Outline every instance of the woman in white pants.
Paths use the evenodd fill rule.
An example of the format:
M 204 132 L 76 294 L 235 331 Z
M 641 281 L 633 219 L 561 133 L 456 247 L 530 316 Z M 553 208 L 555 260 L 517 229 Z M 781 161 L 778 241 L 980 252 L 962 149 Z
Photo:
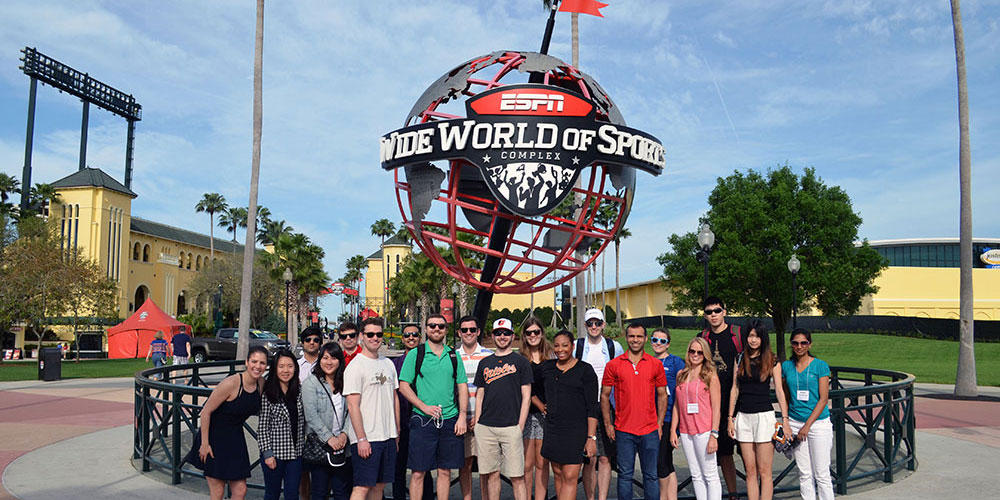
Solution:
M 684 451 L 689 467 L 696 498 L 700 500 L 721 500 L 721 484 L 718 472 L 716 454 L 718 443 L 721 402 L 720 385 L 715 364 L 705 360 L 705 354 L 711 351 L 705 338 L 696 337 L 689 343 L 686 358 L 686 367 L 678 373 L 675 391 L 675 402 L 672 412 L 670 436 L 671 444 L 676 448 L 680 444 Z
M 789 415 L 791 429 L 797 442 L 794 453 L 799 476 L 801 498 L 809 500 L 820 499 L 825 500 L 834 498 L 830 469 L 833 432 L 827 406 L 830 374 L 830 369 L 827 363 L 812 356 L 809 351 L 811 344 L 811 334 L 803 329 L 797 329 L 792 332 L 791 340 L 793 357 L 782 364 L 782 375 L 790 396 Z

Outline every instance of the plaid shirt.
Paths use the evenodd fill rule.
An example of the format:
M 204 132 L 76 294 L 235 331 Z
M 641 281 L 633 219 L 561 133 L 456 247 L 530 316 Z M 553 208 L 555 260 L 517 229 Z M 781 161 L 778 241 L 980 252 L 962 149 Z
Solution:
M 293 460 L 302 456 L 305 440 L 305 422 L 301 395 L 296 399 L 298 418 L 298 436 L 293 440 L 292 427 L 288 410 L 283 402 L 271 403 L 266 396 L 261 398 L 261 410 L 259 418 L 258 437 L 261 459 L 273 457 L 282 460 Z

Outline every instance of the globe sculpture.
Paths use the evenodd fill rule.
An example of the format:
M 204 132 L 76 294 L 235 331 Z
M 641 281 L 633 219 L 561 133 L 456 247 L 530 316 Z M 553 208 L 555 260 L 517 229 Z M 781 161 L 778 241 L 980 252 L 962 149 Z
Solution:
M 470 60 L 445 73 L 421 95 L 406 118 L 403 127 L 380 138 L 381 167 L 394 173 L 395 190 L 402 219 L 422 252 L 453 278 L 487 293 L 532 293 L 564 283 L 593 263 L 626 221 L 633 200 L 637 168 L 658 176 L 663 169 L 664 151 L 657 138 L 626 126 L 621 114 L 605 90 L 592 77 L 554 57 L 533 52 L 499 51 Z

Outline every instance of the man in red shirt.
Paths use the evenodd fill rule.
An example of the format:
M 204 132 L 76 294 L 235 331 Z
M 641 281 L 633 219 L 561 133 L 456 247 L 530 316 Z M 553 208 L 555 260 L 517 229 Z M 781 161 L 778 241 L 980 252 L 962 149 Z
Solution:
M 344 354 L 346 367 L 354 357 L 361 353 L 362 349 L 358 341 L 358 326 L 351 322 L 344 322 L 339 325 L 338 332 L 338 338 Z
M 603 375 L 601 401 L 602 414 L 609 438 L 616 443 L 618 458 L 618 499 L 632 499 L 632 477 L 634 472 L 635 456 L 639 455 L 643 479 L 644 500 L 659 500 L 657 465 L 661 428 L 659 424 L 665 418 L 668 396 L 666 390 L 667 383 L 662 364 L 655 358 L 644 351 L 647 335 L 645 326 L 633 322 L 626 329 L 627 352 L 608 362 Z M 612 426 L 610 397 L 613 389 L 615 399 L 615 420 Z

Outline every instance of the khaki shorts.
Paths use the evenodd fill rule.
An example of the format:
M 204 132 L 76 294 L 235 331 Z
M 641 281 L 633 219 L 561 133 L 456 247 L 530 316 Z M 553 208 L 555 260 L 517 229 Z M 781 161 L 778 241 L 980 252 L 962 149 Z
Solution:
M 464 436 L 464 457 L 469 458 L 477 456 L 476 449 L 476 437 L 473 428 L 469 428 Z
M 477 439 L 477 452 L 479 473 L 484 474 L 500 471 L 505 477 L 522 477 L 524 473 L 524 456 L 522 431 L 518 425 L 506 427 L 493 427 L 477 424 L 475 428 Z
M 775 431 L 776 416 L 773 410 L 756 413 L 750 413 L 750 414 L 739 412 L 734 420 L 735 440 L 742 443 L 765 443 L 770 442 Z

